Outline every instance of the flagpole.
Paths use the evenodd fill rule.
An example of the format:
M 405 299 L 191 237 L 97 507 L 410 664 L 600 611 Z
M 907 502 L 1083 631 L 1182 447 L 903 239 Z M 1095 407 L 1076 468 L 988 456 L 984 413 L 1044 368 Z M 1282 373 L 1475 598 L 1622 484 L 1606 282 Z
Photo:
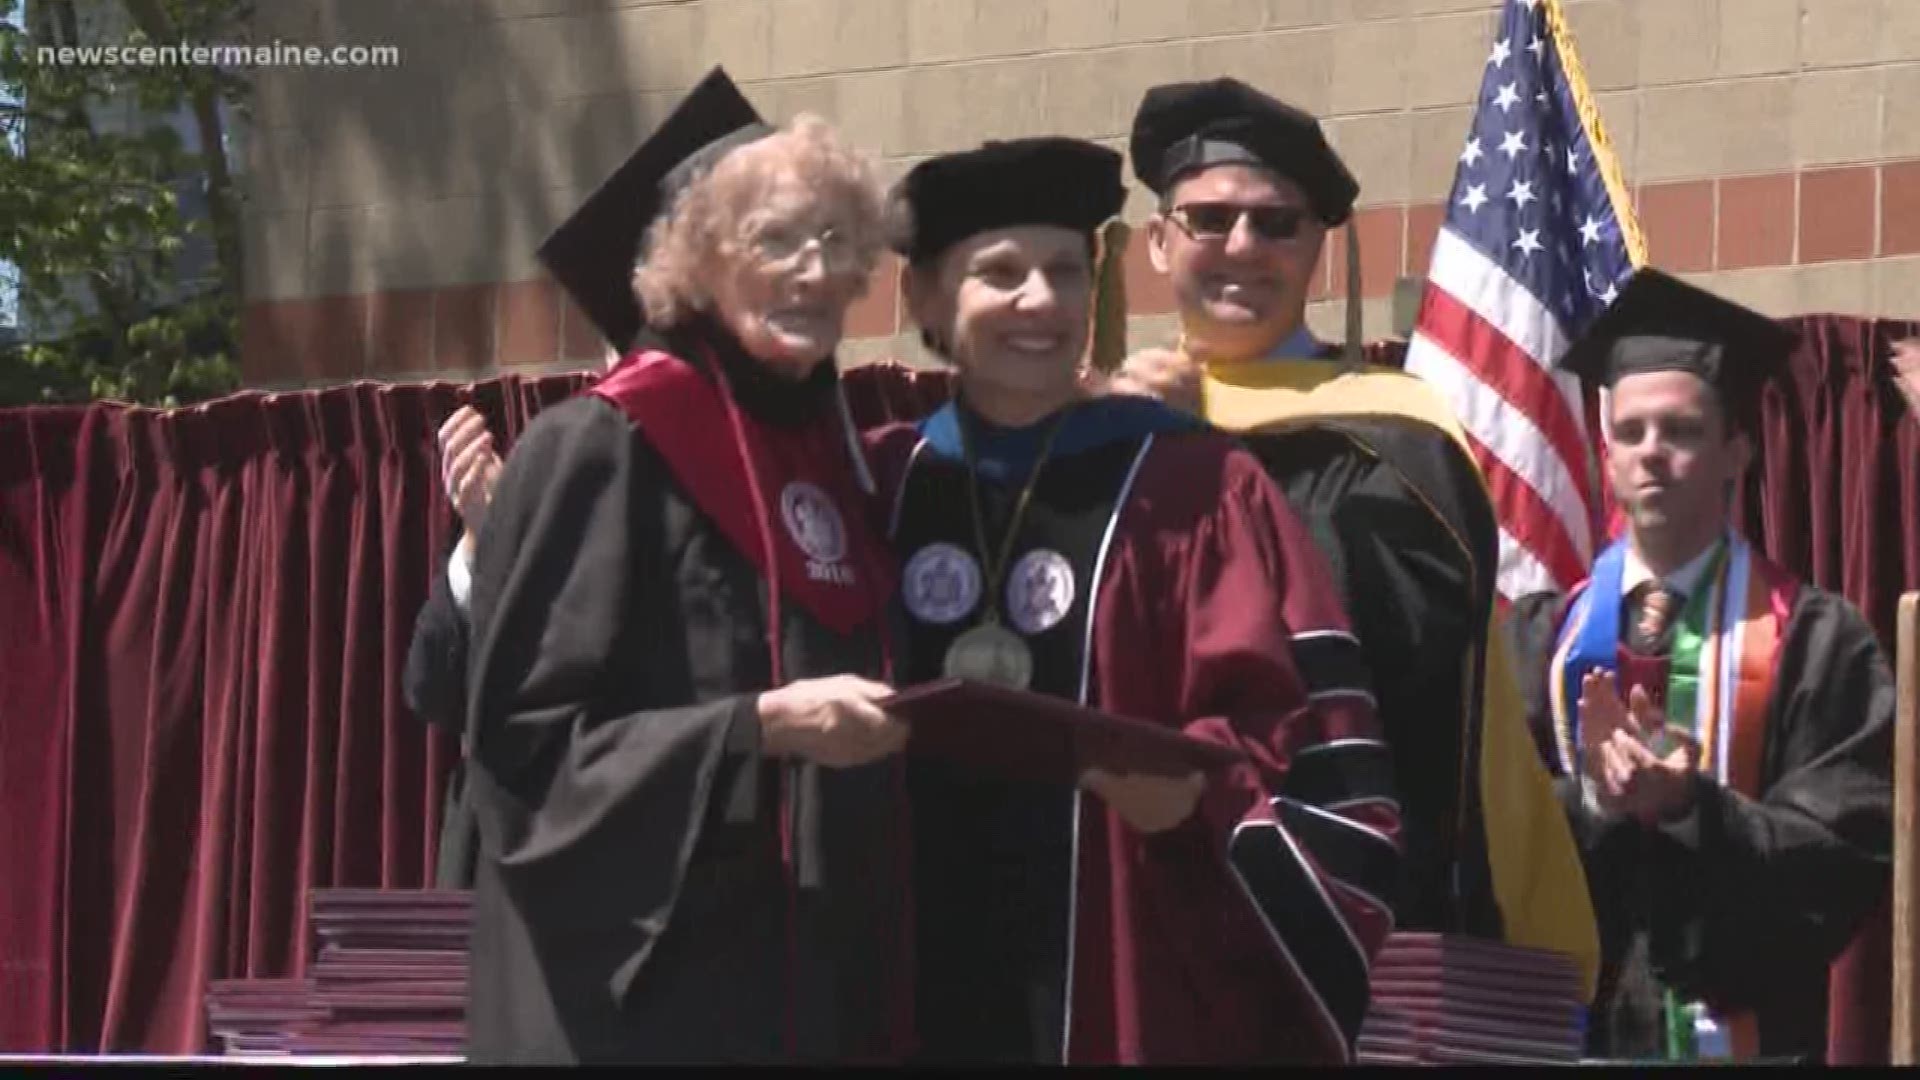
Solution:
M 1647 262 L 1646 247 L 1634 204 L 1603 124 L 1597 102 L 1592 93 L 1575 45 L 1573 33 L 1565 17 L 1560 0 L 1541 0 L 1545 9 L 1545 18 L 1556 47 L 1583 128 L 1595 155 L 1595 162 L 1615 208 L 1617 220 L 1629 259 L 1636 268 Z

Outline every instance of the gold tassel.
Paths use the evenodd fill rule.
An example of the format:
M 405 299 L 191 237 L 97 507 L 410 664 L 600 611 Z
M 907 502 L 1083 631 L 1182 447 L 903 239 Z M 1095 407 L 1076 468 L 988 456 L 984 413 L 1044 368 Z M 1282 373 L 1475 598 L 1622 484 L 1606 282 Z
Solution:
M 1544 11 L 1550 32 L 1554 40 L 1565 77 L 1584 130 L 1592 147 L 1632 265 L 1637 268 L 1647 263 L 1647 247 L 1625 177 L 1601 119 L 1598 105 L 1575 47 L 1573 34 L 1559 0 L 1546 0 Z
M 1345 341 L 1342 353 L 1342 368 L 1347 373 L 1359 372 L 1364 368 L 1363 315 L 1361 304 L 1361 274 L 1359 238 L 1354 218 L 1349 216 L 1345 229 L 1346 260 Z
M 1115 218 L 1108 221 L 1096 234 L 1095 271 L 1091 309 L 1092 328 L 1089 337 L 1088 364 L 1101 375 L 1110 375 L 1122 365 L 1127 353 L 1127 301 L 1124 263 L 1131 229 L 1122 219 Z

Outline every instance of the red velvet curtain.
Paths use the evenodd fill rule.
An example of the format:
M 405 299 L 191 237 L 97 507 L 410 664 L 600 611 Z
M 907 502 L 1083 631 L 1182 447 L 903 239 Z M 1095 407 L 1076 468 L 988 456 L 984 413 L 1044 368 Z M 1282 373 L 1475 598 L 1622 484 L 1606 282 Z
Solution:
M 1889 359 L 1891 342 L 1920 333 L 1920 323 L 1812 315 L 1794 321 L 1801 338 L 1785 377 L 1768 387 L 1762 401 L 1758 460 L 1739 501 L 1738 516 L 1747 535 L 1770 556 L 1803 579 L 1847 597 L 1875 627 L 1890 659 L 1894 648 L 1894 620 L 1900 594 L 1920 587 L 1920 426 L 1894 387 Z M 1890 1050 L 1891 940 L 1890 908 L 1883 905 L 1832 969 L 1829 1015 L 1829 1064 L 1886 1064 Z
M 533 379 L 509 376 L 467 387 L 354 385 L 306 393 L 243 396 L 169 413 L 114 405 L 0 411 L 0 821 L 0 1051 L 193 1052 L 205 1046 L 202 990 L 208 978 L 281 976 L 302 969 L 306 890 L 328 886 L 420 887 L 430 879 L 441 787 L 455 748 L 407 713 L 397 688 L 413 619 L 456 527 L 438 483 L 432 432 L 460 401 L 477 400 L 507 444 L 534 413 L 590 381 L 579 374 Z M 1766 401 L 1759 464 L 1740 508 L 1750 537 L 1794 572 L 1849 596 L 1887 636 L 1899 592 L 1920 582 L 1920 430 L 1888 383 L 1886 346 L 1916 326 L 1813 316 L 1799 321 L 1804 345 Z M 1889 961 L 1884 917 L 1834 970 L 1834 1060 L 1881 1062 L 1887 1052 Z M 857 384 L 851 399 L 860 419 L 922 411 L 943 389 L 932 379 L 898 399 Z M 1371 358 L 1394 363 L 1396 349 L 1376 346 Z
M 437 478 L 433 430 L 461 399 L 478 396 L 508 438 L 542 405 L 573 390 L 579 376 L 536 379 L 505 378 L 473 388 L 361 384 L 293 395 L 247 394 L 171 413 L 109 404 L 0 411 L 0 822 L 0 1048 L 15 1051 L 199 1052 L 205 1045 L 202 989 L 209 978 L 285 975 L 303 968 L 304 898 L 310 887 L 419 887 L 430 879 L 441 789 L 454 748 L 406 712 L 398 680 L 415 616 L 454 526 Z

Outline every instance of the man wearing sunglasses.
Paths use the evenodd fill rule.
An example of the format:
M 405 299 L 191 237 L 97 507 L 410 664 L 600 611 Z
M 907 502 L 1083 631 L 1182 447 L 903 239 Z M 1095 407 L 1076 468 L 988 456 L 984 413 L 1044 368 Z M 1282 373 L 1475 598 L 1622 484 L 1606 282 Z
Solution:
M 1146 230 L 1152 264 L 1171 279 L 1182 330 L 1177 346 L 1133 354 L 1110 384 L 1116 391 L 1154 394 L 1242 435 L 1294 503 L 1330 560 L 1373 675 L 1380 716 L 1394 749 L 1403 823 L 1402 877 L 1396 915 L 1399 928 L 1460 933 L 1570 953 L 1581 963 L 1590 993 L 1598 966 L 1597 934 L 1575 847 L 1530 736 L 1494 605 L 1497 529 L 1483 480 L 1446 404 L 1416 377 L 1359 363 L 1355 262 L 1350 254 L 1347 348 L 1319 343 L 1305 328 L 1304 310 L 1327 230 L 1347 224 L 1360 188 L 1311 116 L 1235 80 L 1220 79 L 1151 88 L 1136 113 L 1130 147 L 1135 174 L 1160 200 Z
M 1194 173 L 1179 184 L 1179 199 L 1167 199 L 1147 225 L 1150 259 L 1157 270 L 1170 275 L 1184 327 L 1182 351 L 1192 374 L 1200 363 L 1248 358 L 1331 358 L 1335 351 L 1308 332 L 1303 317 L 1310 282 L 1317 266 L 1329 222 L 1315 212 L 1300 185 L 1257 165 L 1225 162 Z

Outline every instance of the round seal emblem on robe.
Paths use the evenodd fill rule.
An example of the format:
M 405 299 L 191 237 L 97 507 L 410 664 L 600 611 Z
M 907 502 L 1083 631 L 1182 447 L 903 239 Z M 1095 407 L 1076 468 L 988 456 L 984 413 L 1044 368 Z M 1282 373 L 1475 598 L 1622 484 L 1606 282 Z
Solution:
M 845 526 L 837 507 L 820 487 L 805 481 L 793 481 L 783 488 L 780 501 L 782 517 L 790 536 L 811 561 L 821 564 L 836 564 L 845 557 L 847 540 Z
M 1052 628 L 1063 620 L 1072 606 L 1076 589 L 1072 565 L 1068 559 L 1057 551 L 1042 548 L 1029 551 L 1016 562 L 1007 581 L 1007 610 L 1010 621 L 1025 634 L 1036 635 Z
M 969 553 L 954 544 L 939 542 L 922 547 L 909 558 L 902 576 L 903 599 L 910 613 L 921 622 L 936 625 L 945 625 L 960 621 L 976 607 L 982 591 L 982 575 L 979 565 Z

